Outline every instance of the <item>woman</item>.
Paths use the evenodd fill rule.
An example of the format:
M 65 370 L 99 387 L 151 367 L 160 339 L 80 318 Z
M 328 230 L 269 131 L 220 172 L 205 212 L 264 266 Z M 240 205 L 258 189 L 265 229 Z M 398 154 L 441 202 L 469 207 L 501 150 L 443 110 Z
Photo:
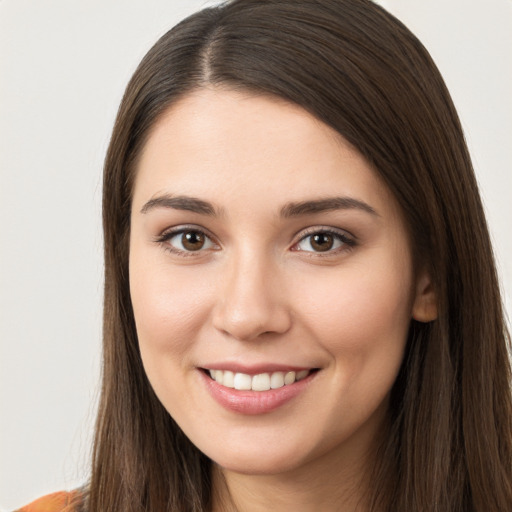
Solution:
M 486 223 L 460 124 L 446 88 L 428 54 L 414 36 L 394 18 L 370 1 L 320 0 L 313 1 L 237 0 L 193 15 L 165 35 L 144 58 L 128 86 L 120 108 L 106 160 L 104 177 L 105 291 L 103 380 L 90 483 L 75 494 L 54 496 L 54 510 L 189 510 L 504 511 L 511 503 L 511 411 L 508 342 Z

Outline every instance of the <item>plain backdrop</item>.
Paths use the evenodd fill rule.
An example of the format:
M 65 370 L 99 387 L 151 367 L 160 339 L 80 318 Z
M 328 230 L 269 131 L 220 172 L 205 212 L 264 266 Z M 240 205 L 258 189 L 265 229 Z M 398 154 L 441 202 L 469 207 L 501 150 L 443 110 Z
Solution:
M 0 0 L 0 487 L 0 510 L 11 510 L 43 494 L 57 490 L 73 488 L 86 480 L 99 379 L 102 287 L 102 244 L 100 220 L 101 175 L 102 163 L 121 94 L 136 65 L 155 40 L 182 18 L 210 2 L 199 0 Z M 380 2 L 412 29 L 429 49 L 446 80 L 462 120 L 488 214 L 509 311 L 512 292 L 512 64 L 512 1 L 506 0 L 389 0 Z

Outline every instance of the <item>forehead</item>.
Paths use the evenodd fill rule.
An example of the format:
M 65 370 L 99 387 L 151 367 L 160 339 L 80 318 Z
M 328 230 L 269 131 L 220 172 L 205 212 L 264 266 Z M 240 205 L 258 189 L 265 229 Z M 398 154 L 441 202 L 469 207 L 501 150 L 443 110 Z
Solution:
M 366 160 L 337 132 L 300 107 L 277 98 L 223 89 L 201 89 L 186 96 L 170 107 L 154 126 L 142 151 L 137 167 L 133 202 L 135 207 L 158 193 L 183 194 L 197 196 L 228 206 L 231 200 L 243 198 L 248 206 L 257 196 L 266 208 L 273 203 L 303 200 L 305 196 L 323 197 L 341 194 L 380 204 L 395 202 L 390 192 Z

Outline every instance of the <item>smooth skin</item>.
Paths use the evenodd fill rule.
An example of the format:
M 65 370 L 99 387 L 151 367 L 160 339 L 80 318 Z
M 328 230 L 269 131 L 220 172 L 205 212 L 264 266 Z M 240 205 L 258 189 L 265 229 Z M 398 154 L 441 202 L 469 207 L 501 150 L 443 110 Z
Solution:
M 367 470 L 373 468 L 375 449 L 385 428 L 389 393 L 401 364 L 411 317 L 426 322 L 436 317 L 435 299 L 428 275 L 414 269 L 410 240 L 397 202 L 367 161 L 336 132 L 298 106 L 272 97 L 213 87 L 196 90 L 172 105 L 152 130 L 139 161 L 133 192 L 130 252 L 130 287 L 141 353 L 146 373 L 160 401 L 196 446 L 214 461 L 215 510 L 266 511 L 363 511 Z M 282 406 L 266 414 L 248 415 L 225 409 L 206 391 L 203 368 L 225 362 L 249 365 L 271 363 L 319 369 L 301 393 Z

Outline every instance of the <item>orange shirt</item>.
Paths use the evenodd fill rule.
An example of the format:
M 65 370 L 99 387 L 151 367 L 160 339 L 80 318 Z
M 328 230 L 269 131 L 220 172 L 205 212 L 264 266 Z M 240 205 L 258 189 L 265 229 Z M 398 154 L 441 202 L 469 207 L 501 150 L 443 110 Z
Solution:
M 14 512 L 74 512 L 77 502 L 80 502 L 80 491 L 72 491 L 70 492 L 56 492 L 38 499 L 28 505 L 21 508 Z

